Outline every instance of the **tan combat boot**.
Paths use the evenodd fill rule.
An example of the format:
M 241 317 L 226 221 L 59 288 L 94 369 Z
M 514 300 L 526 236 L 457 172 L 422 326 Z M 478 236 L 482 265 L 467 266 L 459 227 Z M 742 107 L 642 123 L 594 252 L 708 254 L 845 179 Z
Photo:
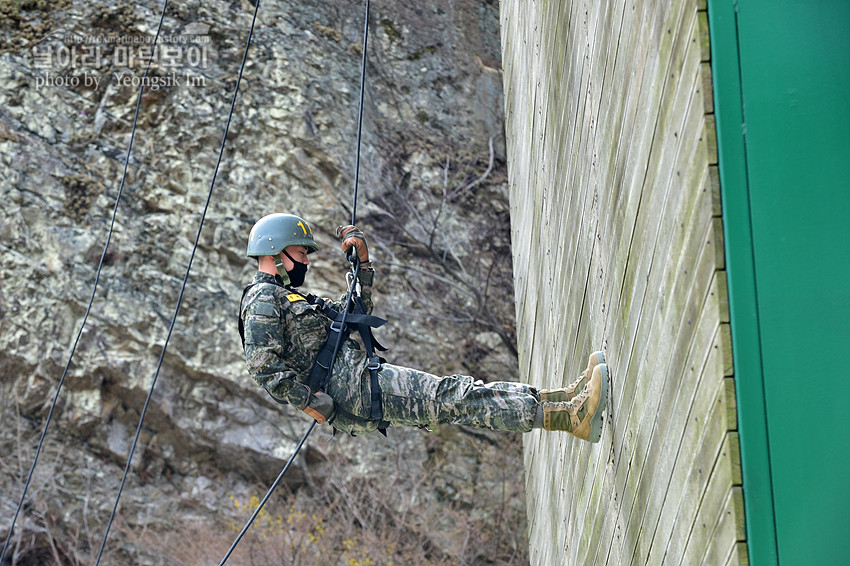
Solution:
M 597 351 L 590 355 L 587 367 L 574 382 L 565 388 L 546 390 L 540 390 L 539 394 L 541 401 L 559 402 L 566 401 L 570 401 L 579 392 L 584 388 L 595 367 L 600 364 L 605 363 L 605 358 L 603 352 Z
M 551 431 L 565 431 L 581 439 L 594 443 L 600 440 L 602 429 L 604 411 L 607 405 L 609 376 L 606 364 L 602 363 L 595 366 L 586 385 L 576 397 L 567 402 L 554 402 L 548 401 L 540 403 L 543 410 L 543 429 Z

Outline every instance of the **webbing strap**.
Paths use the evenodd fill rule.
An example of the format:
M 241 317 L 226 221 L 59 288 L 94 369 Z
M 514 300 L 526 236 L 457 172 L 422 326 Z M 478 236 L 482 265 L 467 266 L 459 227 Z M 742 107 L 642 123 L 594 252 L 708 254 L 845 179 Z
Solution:
M 333 352 L 338 341 L 346 339 L 351 329 L 357 330 L 361 337 L 367 357 L 370 376 L 371 403 L 370 416 L 376 420 L 382 420 L 383 414 L 381 395 L 382 391 L 378 379 L 378 372 L 383 361 L 381 357 L 375 355 L 375 349 L 386 350 L 373 336 L 372 329 L 382 326 L 387 322 L 385 319 L 364 313 L 364 306 L 361 299 L 357 297 L 354 302 L 354 312 L 345 314 L 345 323 L 342 325 L 343 313 L 325 305 L 318 300 L 308 297 L 313 303 L 321 306 L 324 313 L 333 320 L 328 338 L 318 355 L 310 372 L 309 385 L 313 392 L 326 390 L 331 374 L 331 366 L 333 362 Z
M 368 367 L 370 372 L 371 410 L 371 417 L 376 420 L 382 420 L 383 416 L 382 397 L 382 390 L 379 383 L 378 374 L 383 360 L 379 357 L 375 355 L 375 348 L 386 350 L 375 340 L 370 327 L 363 324 L 353 324 L 360 333 L 369 362 Z M 356 311 L 364 308 L 360 297 L 355 298 Z M 386 321 L 379 319 L 383 325 Z
M 242 306 L 244 302 L 245 297 L 247 293 L 256 283 L 251 283 L 243 289 L 242 297 L 240 300 L 240 304 L 238 317 L 238 329 L 243 349 L 243 353 L 245 350 L 245 338 L 244 325 L 241 314 Z

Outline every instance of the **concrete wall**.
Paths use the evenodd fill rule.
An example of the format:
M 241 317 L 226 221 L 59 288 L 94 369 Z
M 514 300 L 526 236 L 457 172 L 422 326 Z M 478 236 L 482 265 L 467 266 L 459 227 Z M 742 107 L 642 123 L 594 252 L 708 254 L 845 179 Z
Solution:
M 560 387 L 574 380 L 592 350 L 604 348 L 613 377 L 609 411 L 602 441 L 594 446 L 560 433 L 536 432 L 525 436 L 531 558 L 534 565 L 642 564 L 743 564 L 747 562 L 721 223 L 706 13 L 695 0 L 548 0 L 502 0 L 501 11 L 508 150 L 520 358 L 523 380 L 545 387 Z

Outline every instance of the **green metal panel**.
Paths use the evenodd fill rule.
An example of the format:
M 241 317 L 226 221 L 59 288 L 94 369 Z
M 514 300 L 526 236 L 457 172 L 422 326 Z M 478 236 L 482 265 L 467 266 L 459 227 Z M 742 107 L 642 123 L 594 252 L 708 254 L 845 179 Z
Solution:
M 850 3 L 845 0 L 741 0 L 735 8 L 730 0 L 714 0 L 709 5 L 727 255 L 750 559 L 752 564 L 845 564 L 850 562 L 850 538 L 844 534 L 846 518 L 850 516 L 850 447 L 847 438 L 850 391 L 847 366 L 850 355 L 850 180 Z
M 711 40 L 712 70 L 722 196 L 727 275 L 729 292 L 740 440 L 746 514 L 748 551 L 751 564 L 762 566 L 778 563 L 776 550 L 773 496 L 767 435 L 767 425 L 761 357 L 760 334 L 756 291 L 746 157 L 743 129 L 744 125 L 739 63 L 737 17 L 731 0 L 713 0 L 708 3 Z

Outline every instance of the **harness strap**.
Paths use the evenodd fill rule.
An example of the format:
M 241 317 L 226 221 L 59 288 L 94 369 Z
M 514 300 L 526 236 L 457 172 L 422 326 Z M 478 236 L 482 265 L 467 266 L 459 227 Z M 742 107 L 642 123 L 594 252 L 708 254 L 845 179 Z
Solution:
M 243 354 L 245 349 L 245 339 L 244 324 L 242 318 L 242 306 L 245 297 L 250 288 L 256 284 L 252 283 L 244 287 L 240 303 L 238 318 L 238 329 L 243 349 Z
M 354 325 L 360 333 L 368 359 L 368 368 L 370 372 L 371 389 L 371 417 L 376 420 L 382 420 L 383 416 L 382 397 L 382 392 L 378 378 L 378 372 L 381 368 L 382 364 L 385 360 L 375 354 L 375 348 L 385 352 L 386 349 L 375 340 L 372 331 L 371 326 L 364 323 L 359 324 L 355 323 Z M 364 308 L 360 297 L 355 298 L 356 309 L 362 310 Z M 381 321 L 380 326 L 387 322 L 380 318 Z
M 326 306 L 322 300 L 310 295 L 307 300 L 319 306 L 324 314 L 333 320 L 328 338 L 326 342 L 316 359 L 309 376 L 309 386 L 313 392 L 326 390 L 331 373 L 331 367 L 334 347 L 338 340 L 346 339 L 351 329 L 357 330 L 361 337 L 367 357 L 371 385 L 370 414 L 371 418 L 379 421 L 383 419 L 382 392 L 378 377 L 378 372 L 385 360 L 375 354 L 375 349 L 382 351 L 387 351 L 373 336 L 372 329 L 384 325 L 387 321 L 379 317 L 365 314 L 365 308 L 361 298 L 356 296 L 354 303 L 354 312 L 346 314 L 344 326 L 342 323 L 343 313 L 331 307 Z

